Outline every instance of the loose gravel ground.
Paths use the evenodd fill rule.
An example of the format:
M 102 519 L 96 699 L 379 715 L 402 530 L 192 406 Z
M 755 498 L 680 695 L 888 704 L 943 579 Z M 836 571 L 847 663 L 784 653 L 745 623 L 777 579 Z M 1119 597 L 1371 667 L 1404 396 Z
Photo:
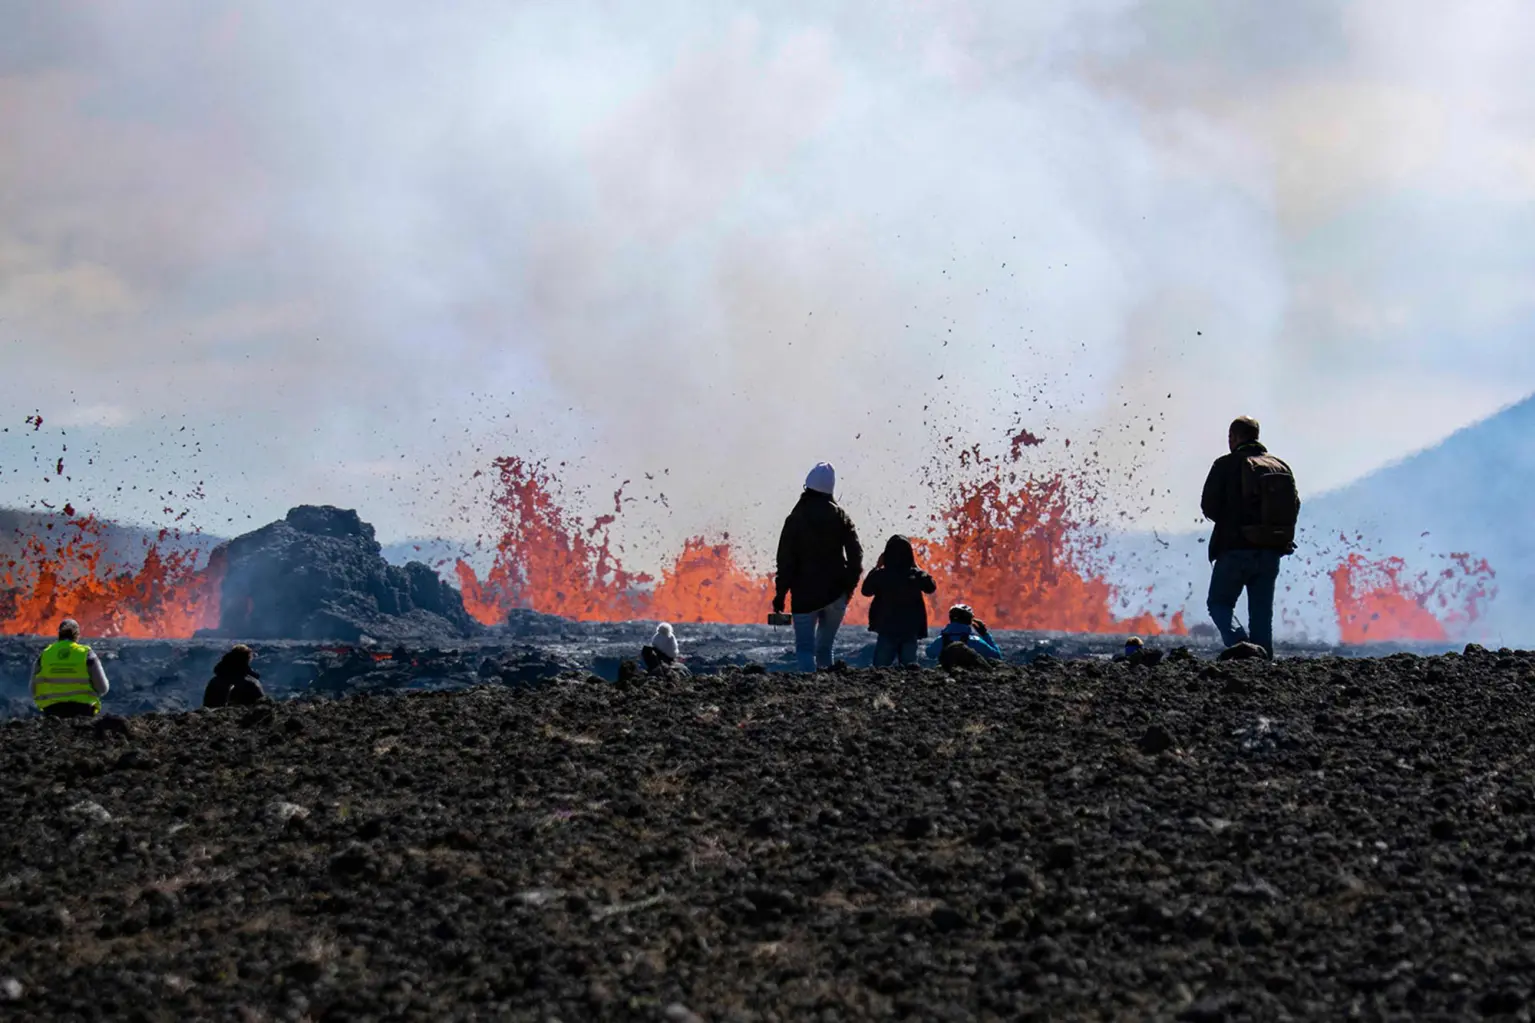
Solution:
M 1535 656 L 1474 650 L 1463 656 L 1130 665 L 1050 661 L 985 673 L 865 670 L 811 677 L 739 673 L 627 685 L 569 681 L 538 690 L 498 687 L 79 722 L 16 720 L 0 728 L 0 1013 L 11 1019 L 562 1019 L 749 1020 L 1111 1018 L 1156 1020 L 1527 1017 L 1535 973 Z

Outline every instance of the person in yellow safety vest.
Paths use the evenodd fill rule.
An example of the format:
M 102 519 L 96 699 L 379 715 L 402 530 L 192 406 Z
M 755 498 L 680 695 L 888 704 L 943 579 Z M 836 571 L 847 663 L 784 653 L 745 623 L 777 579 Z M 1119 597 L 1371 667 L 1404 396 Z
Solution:
M 80 627 L 74 619 L 65 619 L 59 626 L 58 641 L 45 649 L 35 663 L 31 686 L 31 694 L 35 704 L 44 715 L 58 717 L 92 716 L 100 712 L 101 698 L 109 691 L 109 683 L 98 656 L 87 646 L 79 643 Z

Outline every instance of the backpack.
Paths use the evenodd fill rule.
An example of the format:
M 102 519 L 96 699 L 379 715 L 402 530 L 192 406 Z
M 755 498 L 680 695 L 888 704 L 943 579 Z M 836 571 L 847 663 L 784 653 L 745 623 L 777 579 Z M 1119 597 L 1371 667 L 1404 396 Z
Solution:
M 1257 547 L 1290 553 L 1295 549 L 1294 541 L 1300 503 L 1293 472 L 1286 463 L 1267 453 L 1248 455 L 1243 459 L 1241 473 L 1243 506 L 1251 522 L 1240 527 L 1245 540 Z

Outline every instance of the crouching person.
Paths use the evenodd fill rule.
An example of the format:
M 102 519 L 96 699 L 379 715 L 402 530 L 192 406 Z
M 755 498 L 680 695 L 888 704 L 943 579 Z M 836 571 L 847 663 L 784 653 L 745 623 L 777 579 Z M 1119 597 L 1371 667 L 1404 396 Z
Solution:
M 647 671 L 653 672 L 665 667 L 676 664 L 680 659 L 680 643 L 670 623 L 659 623 L 649 644 L 641 648 L 641 657 Z
M 109 690 L 109 683 L 98 657 L 89 646 L 79 643 L 80 627 L 74 619 L 65 619 L 58 627 L 58 641 L 47 647 L 36 660 L 31 682 L 31 696 L 36 706 L 47 717 L 80 717 L 98 714 L 101 708 L 101 699 Z
M 976 618 L 971 607 L 964 604 L 957 604 L 949 610 L 949 623 L 926 649 L 929 658 L 942 659 L 943 650 L 953 645 L 965 646 L 986 660 L 1001 660 L 1002 653 L 990 635 L 985 623 Z
M 203 703 L 204 708 L 216 708 L 228 706 L 249 706 L 264 702 L 267 698 L 259 680 L 260 676 L 251 666 L 255 654 L 247 645 L 235 645 L 223 656 L 215 667 L 213 677 L 206 686 Z

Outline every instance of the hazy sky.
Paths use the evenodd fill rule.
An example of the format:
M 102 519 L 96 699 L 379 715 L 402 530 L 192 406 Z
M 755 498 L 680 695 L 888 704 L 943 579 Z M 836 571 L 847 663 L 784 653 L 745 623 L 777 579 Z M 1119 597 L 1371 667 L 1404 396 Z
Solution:
M 0 401 L 0 504 L 67 491 L 41 479 L 54 445 L 70 444 L 72 486 L 103 512 L 156 517 L 160 492 L 203 482 L 202 524 L 222 532 L 269 520 L 300 500 L 355 505 L 387 535 L 475 531 L 476 470 L 496 454 L 551 455 L 604 506 L 615 479 L 632 477 L 653 537 L 705 529 L 760 530 L 783 513 L 811 462 L 833 459 L 863 516 L 894 525 L 915 500 L 908 481 L 950 432 L 994 441 L 1015 421 L 1059 440 L 1105 430 L 1107 457 L 1137 462 L 1146 525 L 1192 526 L 1200 481 L 1233 413 L 1254 413 L 1311 492 L 1343 484 L 1535 389 L 1535 6 L 1524 0 L 890 2 L 663 3 L 169 0 L 0 0 Z M 23 438 L 21 418 L 37 409 L 46 429 Z

